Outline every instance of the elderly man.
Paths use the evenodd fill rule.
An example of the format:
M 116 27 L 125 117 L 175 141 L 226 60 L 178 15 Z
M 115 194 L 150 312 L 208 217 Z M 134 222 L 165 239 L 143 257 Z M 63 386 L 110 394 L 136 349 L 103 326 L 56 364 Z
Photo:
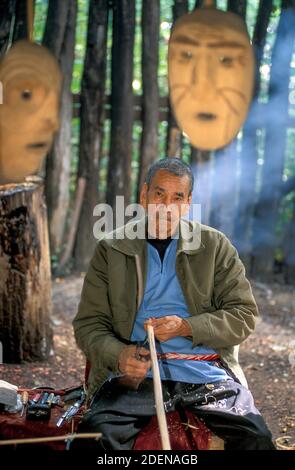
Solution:
M 139 200 L 147 214 L 137 222 L 131 222 L 99 240 L 85 278 L 78 312 L 73 322 L 77 342 L 91 364 L 89 384 L 90 407 L 80 426 L 80 432 L 101 432 L 100 449 L 132 449 L 137 434 L 155 413 L 150 355 L 145 343 L 147 323 L 154 326 L 166 411 L 174 410 L 176 406 L 186 407 L 205 422 L 210 429 L 225 440 L 225 449 L 274 449 L 269 431 L 261 415 L 255 406 L 244 375 L 238 362 L 237 347 L 253 332 L 258 312 L 244 268 L 236 250 L 223 233 L 197 222 L 183 219 L 191 203 L 194 180 L 190 167 L 179 159 L 165 158 L 154 163 L 149 169 Z M 134 232 L 143 233 L 144 237 L 134 237 Z

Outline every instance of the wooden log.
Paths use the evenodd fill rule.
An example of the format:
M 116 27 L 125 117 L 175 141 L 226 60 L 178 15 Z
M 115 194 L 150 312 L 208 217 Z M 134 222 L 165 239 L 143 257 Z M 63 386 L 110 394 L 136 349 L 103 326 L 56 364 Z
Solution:
M 43 191 L 44 187 L 42 179 L 37 177 L 28 177 L 24 183 L 16 184 L 9 184 L 0 186 L 0 340 L 3 350 L 3 363 L 18 363 L 24 360 L 42 360 L 47 358 L 52 346 L 52 332 L 50 324 L 50 318 L 52 309 L 51 300 L 51 281 L 47 223 L 47 214 Z

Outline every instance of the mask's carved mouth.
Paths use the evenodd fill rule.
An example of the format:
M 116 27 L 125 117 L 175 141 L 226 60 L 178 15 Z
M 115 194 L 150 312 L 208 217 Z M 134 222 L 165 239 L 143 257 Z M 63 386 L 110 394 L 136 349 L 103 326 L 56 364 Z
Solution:
M 201 112 L 196 115 L 196 116 L 198 120 L 207 121 L 212 121 L 217 119 L 217 115 L 212 113 L 207 113 Z
M 27 148 L 32 149 L 44 149 L 48 147 L 48 143 L 46 142 L 36 142 L 34 143 L 29 144 L 28 143 Z

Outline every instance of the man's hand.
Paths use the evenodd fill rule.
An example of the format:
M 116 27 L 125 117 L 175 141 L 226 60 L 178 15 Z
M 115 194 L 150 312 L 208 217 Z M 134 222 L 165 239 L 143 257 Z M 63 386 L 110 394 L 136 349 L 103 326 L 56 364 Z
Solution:
M 192 331 L 190 326 L 188 322 L 184 319 L 176 315 L 171 315 L 158 318 L 151 318 L 144 323 L 145 330 L 147 330 L 147 325 L 150 324 L 154 327 L 154 334 L 157 340 L 163 342 L 178 336 L 188 337 L 192 337 Z
M 130 388 L 137 389 L 138 385 L 142 382 L 151 366 L 150 353 L 147 349 L 141 347 L 138 352 L 141 357 L 143 357 L 142 361 L 136 358 L 136 346 L 131 345 L 123 348 L 119 356 L 118 367 L 120 371 L 125 376 L 119 379 L 120 383 L 129 387 Z

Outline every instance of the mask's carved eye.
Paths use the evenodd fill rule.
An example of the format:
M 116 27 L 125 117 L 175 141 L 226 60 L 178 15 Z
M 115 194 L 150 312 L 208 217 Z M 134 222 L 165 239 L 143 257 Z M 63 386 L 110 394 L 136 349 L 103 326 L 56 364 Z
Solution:
M 32 91 L 28 89 L 24 89 L 21 93 L 21 98 L 26 101 L 28 101 L 32 99 Z
M 229 56 L 220 56 L 219 59 L 219 61 L 224 67 L 229 68 L 233 67 L 234 63 L 234 58 L 233 58 Z
M 192 52 L 190 51 L 181 51 L 180 56 L 182 60 L 187 61 L 191 60 L 193 56 Z

